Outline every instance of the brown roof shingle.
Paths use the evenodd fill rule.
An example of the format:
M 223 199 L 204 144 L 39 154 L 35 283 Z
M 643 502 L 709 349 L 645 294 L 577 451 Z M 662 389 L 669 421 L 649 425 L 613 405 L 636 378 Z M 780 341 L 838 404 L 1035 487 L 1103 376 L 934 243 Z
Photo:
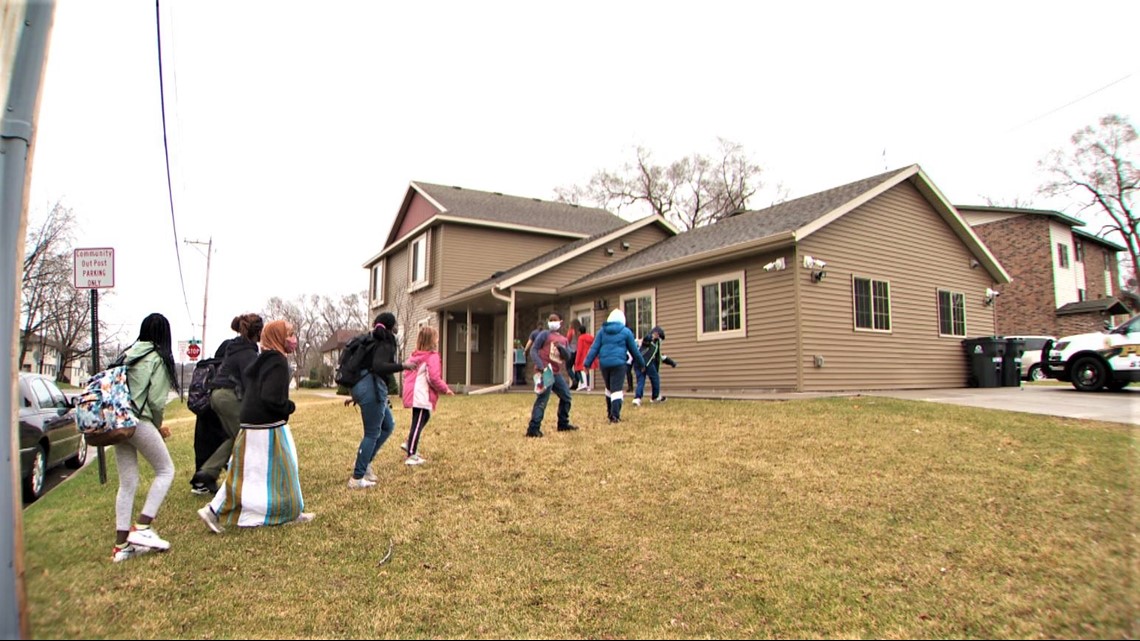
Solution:
M 588 236 L 608 231 L 627 224 L 625 220 L 606 210 L 532 198 L 506 195 L 496 192 L 488 192 L 421 182 L 416 181 L 412 184 L 448 211 L 448 215 L 491 223 L 517 225 L 577 235 Z

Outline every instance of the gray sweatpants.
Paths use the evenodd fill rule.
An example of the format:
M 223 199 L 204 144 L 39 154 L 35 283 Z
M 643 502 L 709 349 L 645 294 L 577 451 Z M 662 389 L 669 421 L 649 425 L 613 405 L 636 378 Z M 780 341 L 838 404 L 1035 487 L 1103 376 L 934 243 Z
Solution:
M 140 452 L 155 471 L 155 477 L 149 488 L 141 513 L 154 518 L 162 504 L 174 478 L 174 466 L 162 436 L 152 423 L 140 420 L 133 437 L 127 441 L 114 446 L 119 478 L 119 487 L 116 500 L 116 530 L 129 530 L 132 523 L 135 495 L 139 484 L 138 456 Z

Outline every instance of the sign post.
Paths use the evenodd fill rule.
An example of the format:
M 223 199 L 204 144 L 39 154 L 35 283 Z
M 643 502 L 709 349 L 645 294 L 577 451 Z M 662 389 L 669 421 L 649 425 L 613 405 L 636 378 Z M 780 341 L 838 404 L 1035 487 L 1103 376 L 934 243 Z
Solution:
M 76 289 L 90 288 L 91 302 L 91 375 L 101 370 L 99 353 L 98 312 L 98 288 L 114 288 L 114 248 L 109 248 L 74 249 L 74 263 L 73 284 Z M 107 478 L 104 449 L 101 445 L 97 450 L 99 477 L 101 484 L 106 484 Z

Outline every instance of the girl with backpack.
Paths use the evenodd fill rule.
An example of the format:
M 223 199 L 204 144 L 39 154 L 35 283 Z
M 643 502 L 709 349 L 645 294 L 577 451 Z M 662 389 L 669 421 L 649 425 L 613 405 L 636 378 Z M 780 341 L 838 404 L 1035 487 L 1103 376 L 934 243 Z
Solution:
M 143 319 L 137 341 L 126 352 L 126 360 L 133 363 L 127 371 L 127 381 L 132 403 L 137 409 L 139 421 L 133 436 L 129 440 L 113 445 L 119 477 L 119 486 L 116 498 L 116 541 L 113 549 L 112 562 L 119 562 L 155 550 L 168 550 L 171 544 L 159 536 L 151 525 L 174 479 L 174 466 L 164 440 L 170 436 L 170 429 L 163 426 L 164 412 L 169 392 L 178 387 L 171 345 L 171 333 L 169 321 L 162 314 L 154 313 Z M 135 498 L 139 482 L 138 454 L 151 465 L 155 473 L 138 520 L 131 524 Z
M 437 404 L 439 394 L 455 395 L 442 378 L 441 358 L 438 350 L 438 332 L 433 326 L 423 326 L 417 337 L 416 349 L 406 363 L 411 367 L 403 372 L 403 406 L 412 410 L 411 426 L 407 440 L 402 446 L 407 454 L 405 465 L 419 465 L 427 461 L 418 454 L 418 448 L 422 432 Z
M 395 335 L 397 331 L 395 314 L 383 312 L 377 315 L 371 335 L 374 342 L 370 349 L 371 357 L 364 375 L 352 387 L 352 400 L 360 406 L 364 435 L 359 446 L 352 475 L 347 483 L 349 489 L 366 489 L 375 486 L 378 480 L 372 462 L 381 447 L 394 430 L 395 424 L 389 401 L 389 382 L 396 373 L 405 368 L 397 359 L 397 347 Z

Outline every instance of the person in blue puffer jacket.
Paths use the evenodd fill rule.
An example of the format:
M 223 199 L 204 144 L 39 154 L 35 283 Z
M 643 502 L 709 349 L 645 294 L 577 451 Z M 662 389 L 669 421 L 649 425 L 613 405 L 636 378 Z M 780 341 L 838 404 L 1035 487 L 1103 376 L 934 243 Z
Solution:
M 626 325 L 626 318 L 623 310 L 615 309 L 610 314 L 603 326 L 597 333 L 584 363 L 585 368 L 589 370 L 596 358 L 600 363 L 602 376 L 605 386 L 605 396 L 607 416 L 610 423 L 620 423 L 628 356 L 632 358 L 639 370 L 646 368 L 646 364 L 632 332 Z

